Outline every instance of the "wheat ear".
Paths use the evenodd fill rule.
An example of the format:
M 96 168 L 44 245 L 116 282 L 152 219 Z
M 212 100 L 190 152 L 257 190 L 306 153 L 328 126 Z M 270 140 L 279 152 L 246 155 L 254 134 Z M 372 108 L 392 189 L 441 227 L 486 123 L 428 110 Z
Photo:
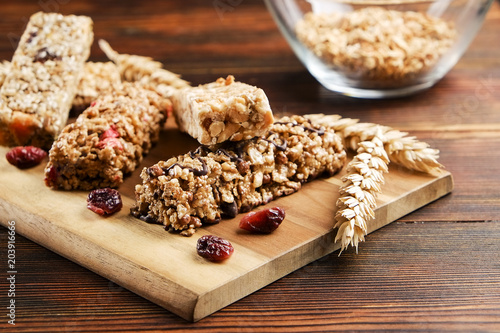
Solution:
M 304 116 L 314 123 L 333 128 L 343 139 L 345 147 L 356 151 L 360 142 L 372 140 L 377 134 L 384 145 L 384 147 L 391 162 L 405 167 L 410 170 L 430 173 L 443 167 L 438 161 L 439 155 L 439 150 L 430 148 L 428 144 L 418 140 L 413 136 L 408 136 L 408 133 L 399 131 L 390 127 L 371 123 L 359 123 L 357 119 L 343 118 L 338 115 L 332 115 L 315 114 Z
M 350 245 L 355 246 L 357 251 L 359 242 L 363 241 L 367 231 L 367 222 L 373 218 L 376 205 L 376 196 L 381 190 L 381 186 L 384 182 L 383 173 L 387 172 L 389 160 L 410 169 L 429 173 L 443 166 L 437 161 L 440 151 L 430 148 L 427 143 L 419 141 L 415 138 L 392 128 L 371 123 L 359 123 L 357 119 L 343 118 L 338 115 L 313 114 L 304 116 L 314 123 L 333 128 L 343 139 L 345 148 L 354 150 L 358 153 L 347 166 L 347 175 L 342 178 L 343 184 L 340 188 L 340 197 L 337 201 L 338 210 L 335 218 L 336 222 L 334 228 L 339 228 L 334 242 L 341 241 L 341 252 Z
M 367 233 L 367 222 L 374 218 L 374 210 L 376 206 L 376 196 L 381 190 L 381 186 L 384 182 L 384 173 L 388 172 L 388 167 L 389 159 L 383 145 L 383 141 L 377 135 L 369 141 L 365 141 L 358 143 L 357 155 L 349 162 L 346 168 L 347 174 L 342 178 L 343 184 L 339 190 L 340 196 L 337 202 L 338 210 L 336 214 L 336 223 L 334 228 L 338 228 L 335 242 L 341 240 L 341 249 L 340 253 L 350 245 L 355 246 L 357 251 L 359 242 L 364 241 L 364 237 Z
M 152 59 L 152 58 L 143 56 L 126 54 L 121 54 L 112 49 L 108 42 L 102 39 L 98 41 L 100 49 L 105 53 L 107 57 L 117 65 L 123 80 L 127 81 L 136 82 L 153 87 L 153 88 L 166 97 L 170 97 L 175 90 L 190 86 L 189 82 L 181 79 L 179 75 L 164 69 L 161 63 Z

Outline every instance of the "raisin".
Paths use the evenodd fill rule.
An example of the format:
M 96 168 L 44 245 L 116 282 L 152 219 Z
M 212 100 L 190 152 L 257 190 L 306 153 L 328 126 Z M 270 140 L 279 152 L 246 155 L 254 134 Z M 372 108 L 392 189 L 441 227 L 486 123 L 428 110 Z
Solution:
M 232 203 L 228 203 L 223 201 L 222 203 L 221 201 L 220 208 L 222 213 L 225 217 L 232 218 L 236 217 L 238 213 L 238 208 L 236 203 L 234 200 Z
M 240 228 L 251 232 L 268 234 L 272 232 L 278 228 L 285 217 L 285 212 L 283 208 L 278 207 L 274 207 L 255 212 L 251 212 L 244 216 L 240 221 L 239 226 Z
M 37 62 L 45 63 L 45 62 L 50 60 L 57 61 L 61 60 L 61 57 L 49 51 L 47 47 L 43 47 L 37 51 L 37 53 L 34 58 L 34 61 Z
M 234 251 L 233 247 L 229 241 L 213 235 L 205 235 L 198 239 L 197 244 L 197 254 L 211 261 L 217 262 L 222 261 L 230 257 Z
M 104 188 L 100 189 L 97 189 L 90 192 L 87 199 L 87 208 L 98 214 L 102 216 L 108 216 L 114 213 L 119 211 L 122 207 L 122 202 L 121 197 L 118 191 L 114 189 L 108 188 Z
M 26 41 L 27 43 L 31 43 L 36 36 L 38 35 L 37 31 L 32 31 L 31 33 L 30 31 L 29 37 Z
M 20 146 L 12 148 L 6 155 L 6 158 L 10 164 L 14 165 L 20 169 L 25 169 L 33 167 L 39 165 L 42 161 L 47 155 L 47 152 L 40 148 L 32 146 Z

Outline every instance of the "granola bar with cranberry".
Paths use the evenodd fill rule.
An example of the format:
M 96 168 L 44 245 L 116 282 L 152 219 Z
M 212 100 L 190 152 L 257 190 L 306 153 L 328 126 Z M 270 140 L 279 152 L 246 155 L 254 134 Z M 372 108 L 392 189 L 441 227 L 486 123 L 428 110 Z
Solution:
M 204 223 L 216 223 L 223 217 L 235 217 L 238 213 L 250 211 L 253 207 L 267 203 L 279 197 L 291 194 L 299 190 L 302 184 L 322 174 L 333 175 L 343 167 L 346 157 L 340 137 L 330 128 L 314 125 L 302 116 L 284 117 L 274 124 L 263 136 L 236 142 L 226 142 L 220 145 L 201 146 L 196 150 L 158 163 L 142 170 L 141 177 L 143 182 L 135 187 L 136 204 L 131 211 L 132 215 L 147 222 L 163 224 L 166 229 L 179 231 L 184 235 L 191 235 Z
M 273 116 L 267 96 L 262 89 L 240 82 L 236 82 L 233 76 L 229 76 L 225 79 L 220 78 L 215 82 L 203 85 L 181 89 L 175 92 L 172 97 L 175 118 L 181 131 L 188 133 L 202 144 L 207 145 L 220 143 L 227 140 L 236 141 L 245 140 L 265 134 L 274 121 Z
M 84 64 L 88 57 L 93 39 L 93 22 L 89 17 L 72 15 L 64 16 L 60 14 L 39 12 L 32 15 L 22 36 L 13 57 L 10 68 L 0 89 L 0 144 L 9 146 L 20 145 L 33 145 L 48 149 L 54 140 L 66 124 L 71 106 L 77 90 L 77 86 L 83 71 Z
M 120 87 L 107 94 L 100 97 L 88 108 L 79 115 L 75 122 L 65 127 L 51 148 L 49 154 L 49 161 L 45 170 L 45 182 L 47 186 L 57 189 L 71 190 L 76 189 L 87 190 L 105 187 L 117 187 L 122 183 L 125 176 L 135 170 L 154 143 L 158 141 L 160 131 L 171 108 L 171 103 L 152 90 L 147 90 L 130 83 L 123 83 Z

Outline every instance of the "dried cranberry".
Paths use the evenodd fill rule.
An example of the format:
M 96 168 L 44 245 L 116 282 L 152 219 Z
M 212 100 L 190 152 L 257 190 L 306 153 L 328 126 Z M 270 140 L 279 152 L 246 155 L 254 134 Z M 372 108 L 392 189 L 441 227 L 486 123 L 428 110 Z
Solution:
M 10 150 L 6 155 L 6 157 L 9 163 L 21 169 L 25 169 L 33 167 L 39 165 L 42 161 L 47 155 L 46 151 L 40 148 L 32 146 L 18 146 Z
M 110 128 L 103 132 L 99 137 L 100 141 L 110 138 L 116 138 L 120 137 L 120 134 L 119 134 L 115 125 L 111 125 Z
M 114 189 L 108 188 L 103 188 L 101 189 L 97 189 L 90 192 L 87 199 L 87 208 L 98 214 L 102 216 L 107 216 L 119 211 L 122 207 L 122 202 L 121 197 L 118 191 Z
M 111 125 L 111 127 L 100 135 L 99 139 L 99 143 L 97 145 L 98 148 L 101 149 L 105 148 L 107 146 L 116 147 L 119 149 L 123 149 L 123 146 L 119 139 L 120 135 L 114 125 Z
M 234 251 L 233 247 L 229 241 L 213 235 L 205 235 L 198 239 L 197 244 L 197 253 L 201 256 L 211 261 L 219 262 L 224 260 L 230 257 Z
M 268 234 L 272 232 L 278 228 L 285 217 L 285 212 L 282 208 L 278 207 L 274 207 L 255 212 L 251 212 L 246 215 L 240 220 L 239 227 L 245 230 L 257 233 L 263 233 Z
M 46 186 L 51 187 L 56 186 L 59 175 L 59 172 L 55 166 L 51 165 L 46 171 L 45 175 L 45 179 L 44 179 Z

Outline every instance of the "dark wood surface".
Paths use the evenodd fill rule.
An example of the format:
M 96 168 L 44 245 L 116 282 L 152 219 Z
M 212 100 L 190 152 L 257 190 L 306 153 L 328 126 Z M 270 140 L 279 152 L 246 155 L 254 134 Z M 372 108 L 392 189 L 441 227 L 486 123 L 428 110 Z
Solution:
M 415 212 L 368 236 L 357 254 L 351 248 L 341 255 L 331 254 L 309 265 L 196 323 L 190 323 L 138 296 L 16 234 L 16 327 L 8 325 L 7 230 L 0 227 L 0 330 L 5 331 L 163 331 L 248 332 L 270 331 L 297 332 L 362 330 L 431 331 L 500 331 L 500 67 L 500 3 L 494 3 L 480 32 L 464 56 L 451 72 L 432 89 L 411 97 L 388 100 L 357 100 L 327 91 L 312 78 L 291 51 L 261 1 L 102 1 L 48 0 L 44 1 L 13 1 L 0 3 L 0 59 L 10 59 L 29 16 L 39 10 L 89 15 L 95 20 L 95 39 L 104 38 L 119 52 L 148 55 L 164 63 L 166 67 L 195 84 L 211 81 L 218 77 L 233 73 L 239 80 L 263 87 L 276 114 L 324 112 L 375 122 L 405 130 L 441 150 L 441 161 L 454 176 L 455 186 L 453 193 Z M 90 58 L 98 62 L 106 59 L 95 44 Z

